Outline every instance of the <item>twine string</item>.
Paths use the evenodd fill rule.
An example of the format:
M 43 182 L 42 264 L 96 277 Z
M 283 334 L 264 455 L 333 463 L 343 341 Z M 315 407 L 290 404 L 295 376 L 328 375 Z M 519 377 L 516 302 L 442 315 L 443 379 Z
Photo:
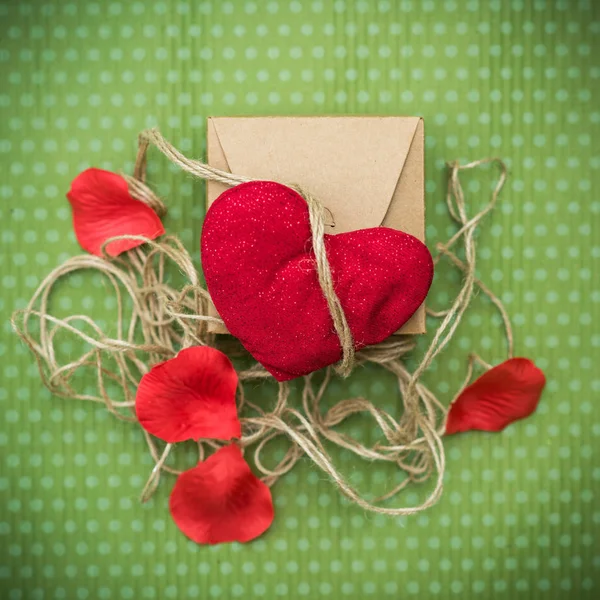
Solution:
M 326 209 L 316 198 L 297 185 L 291 185 L 303 198 L 307 204 L 312 235 L 312 244 L 319 284 L 327 304 L 342 351 L 342 358 L 336 369 L 341 376 L 346 377 L 350 374 L 354 366 L 354 340 L 340 301 L 334 289 L 333 280 L 324 242 L 326 219 Z M 147 149 L 152 144 L 175 165 L 199 179 L 214 181 L 230 186 L 252 181 L 255 179 L 228 173 L 199 161 L 188 158 L 167 141 L 157 129 L 147 129 L 140 134 L 138 140 L 138 151 L 134 168 L 134 178 L 141 183 L 146 179 Z
M 243 434 L 239 444 L 245 450 L 253 449 L 254 462 L 264 481 L 271 486 L 305 455 L 327 474 L 343 494 L 364 509 L 386 515 L 410 515 L 435 504 L 442 491 L 445 457 L 442 443 L 447 407 L 421 382 L 424 372 L 449 343 L 473 295 L 474 286 L 478 286 L 500 311 L 512 355 L 512 334 L 508 317 L 500 300 L 475 277 L 475 229 L 496 202 L 506 176 L 506 167 L 499 159 L 486 159 L 461 166 L 451 162 L 447 197 L 448 209 L 460 228 L 445 244 L 439 244 L 435 263 L 445 256 L 465 276 L 460 289 L 449 309 L 429 313 L 442 320 L 418 367 L 411 373 L 405 363 L 405 356 L 416 347 L 412 336 L 393 336 L 377 346 L 367 347 L 356 353 L 349 328 L 335 292 L 323 243 L 325 210 L 318 201 L 301 191 L 309 210 L 317 272 L 344 355 L 335 370 L 346 376 L 354 365 L 377 364 L 395 377 L 404 408 L 399 419 L 365 398 L 352 398 L 339 401 L 325 411 L 324 406 L 334 369 L 326 369 L 320 382 L 315 374 L 303 377 L 300 409 L 290 405 L 291 385 L 280 382 L 272 405 L 257 406 L 246 398 L 245 387 L 270 378 L 269 374 L 258 362 L 239 372 L 238 403 Z M 119 236 L 104 243 L 126 238 L 146 243 L 116 258 L 84 255 L 72 258 L 53 270 L 42 282 L 26 307 L 14 313 L 11 325 L 34 353 L 44 384 L 57 396 L 101 403 L 118 419 L 136 422 L 134 410 L 135 391 L 141 377 L 155 363 L 175 356 L 180 349 L 195 345 L 215 345 L 214 334 L 208 333 L 208 323 L 222 321 L 208 314 L 210 298 L 194 266 L 191 257 L 176 237 L 168 236 L 152 241 L 139 236 Z M 115 299 L 114 332 L 106 329 L 85 314 L 60 318 L 52 314 L 50 303 L 58 282 L 80 271 L 93 271 L 105 277 Z M 233 175 L 185 157 L 153 129 L 142 133 L 133 177 L 126 177 L 132 194 L 158 211 L 165 211 L 163 203 L 145 183 L 146 153 L 150 142 L 184 170 L 198 177 L 235 185 L 249 179 Z M 336 467 L 325 441 L 368 461 L 379 461 L 396 466 L 405 477 L 378 498 L 361 495 Z M 489 204 L 469 219 L 458 172 L 492 162 L 499 164 L 501 173 Z M 162 473 L 179 474 L 167 464 L 174 445 L 165 445 L 143 432 L 154 466 L 142 493 L 142 501 L 149 499 L 158 486 Z M 406 507 L 380 506 L 410 485 L 428 480 L 435 471 L 437 476 L 432 490 L 422 504 Z M 350 418 L 356 414 L 371 418 L 382 435 L 370 446 L 338 428 Z M 70 358 L 62 364 L 56 339 L 68 333 L 83 342 L 85 349 L 78 358 Z M 266 457 L 270 442 L 283 436 L 291 443 L 280 462 L 272 467 Z M 95 375 L 97 394 L 83 393 L 76 388 L 80 373 L 91 369 Z M 169 263 L 185 276 L 186 283 L 179 289 L 168 282 Z M 198 440 L 200 460 L 222 444 L 213 440 Z M 464 244 L 464 260 L 459 259 L 451 249 L 461 239 Z M 475 362 L 483 362 L 475 355 L 470 356 L 467 385 Z

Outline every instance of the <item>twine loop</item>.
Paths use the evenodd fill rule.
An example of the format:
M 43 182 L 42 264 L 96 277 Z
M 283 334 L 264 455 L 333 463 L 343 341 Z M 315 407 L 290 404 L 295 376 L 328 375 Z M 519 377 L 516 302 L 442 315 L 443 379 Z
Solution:
M 463 273 L 462 287 L 447 309 L 426 312 L 441 321 L 418 366 L 411 373 L 403 358 L 416 347 L 413 336 L 396 336 L 355 353 L 351 333 L 334 290 L 324 243 L 325 208 L 309 194 L 300 191 L 308 206 L 318 278 L 344 353 L 337 369 L 346 376 L 355 364 L 374 364 L 390 373 L 397 380 L 398 394 L 393 400 L 401 403 L 399 418 L 364 398 L 349 398 L 323 406 L 332 377 L 331 367 L 292 382 L 279 383 L 271 406 L 265 397 L 258 407 L 245 396 L 245 387 L 270 378 L 269 374 L 258 362 L 238 371 L 237 403 L 244 433 L 238 444 L 246 452 L 253 448 L 254 463 L 266 484 L 272 485 L 305 455 L 330 477 L 340 491 L 363 509 L 384 515 L 399 516 L 415 514 L 433 505 L 442 495 L 445 457 L 442 441 L 448 408 L 422 382 L 422 375 L 451 340 L 478 286 L 501 312 L 511 357 L 512 335 L 509 318 L 500 300 L 475 275 L 475 229 L 495 204 L 506 177 L 506 167 L 499 159 L 485 159 L 464 165 L 451 163 L 446 202 L 459 230 L 447 242 L 439 244 L 434 263 L 445 257 Z M 195 268 L 191 256 L 177 238 L 169 235 L 153 241 L 139 236 L 120 236 L 107 240 L 104 246 L 121 238 L 145 243 L 115 258 L 84 255 L 71 258 L 49 272 L 25 308 L 13 314 L 11 325 L 34 354 L 44 384 L 58 397 L 101 403 L 118 419 L 135 423 L 135 392 L 141 378 L 153 364 L 172 358 L 182 349 L 194 345 L 215 345 L 215 338 L 208 330 L 208 324 L 223 321 L 209 314 L 210 297 Z M 116 301 L 116 316 L 108 326 L 85 315 L 77 314 L 59 318 L 51 313 L 49 300 L 59 281 L 75 272 L 92 270 L 103 276 Z M 146 184 L 146 150 L 151 142 L 173 162 L 196 177 L 233 185 L 251 181 L 185 157 L 154 129 L 141 133 L 133 177 L 126 177 L 133 195 L 164 215 L 165 206 Z M 403 475 L 391 489 L 379 497 L 361 495 L 335 465 L 326 441 L 367 461 L 376 461 L 396 467 Z M 474 216 L 469 218 L 458 172 L 492 162 L 499 164 L 501 173 L 489 203 Z M 154 463 L 141 495 L 143 502 L 153 494 L 163 473 L 180 474 L 167 462 L 174 445 L 163 445 L 141 429 Z M 355 414 L 373 420 L 381 435 L 371 446 L 336 428 Z M 435 485 L 416 506 L 380 506 L 408 486 L 428 480 L 435 473 Z M 284 435 L 291 444 L 277 465 L 267 464 L 263 457 L 271 442 Z M 72 351 L 65 359 L 60 347 L 66 333 L 74 337 L 84 348 L 78 357 Z M 201 438 L 198 443 L 199 461 L 223 442 Z M 82 372 L 95 375 L 96 391 L 78 390 Z M 183 287 L 173 287 L 167 275 L 169 265 L 186 278 Z M 301 408 L 293 407 L 288 400 L 294 387 L 301 393 Z M 474 363 L 486 364 L 472 354 L 463 388 L 468 384 Z M 451 248 L 461 239 L 464 243 L 464 259 L 459 259 Z M 233 347 L 230 355 L 244 350 Z

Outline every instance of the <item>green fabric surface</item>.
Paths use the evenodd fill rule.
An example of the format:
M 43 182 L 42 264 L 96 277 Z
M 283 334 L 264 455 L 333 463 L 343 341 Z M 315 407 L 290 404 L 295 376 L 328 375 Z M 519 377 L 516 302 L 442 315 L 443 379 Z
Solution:
M 593 1 L 275 1 L 35 2 L 0 3 L 1 298 L 2 324 L 0 383 L 0 598 L 9 598 L 483 598 L 597 598 L 599 564 L 598 460 L 600 420 L 594 406 L 599 399 L 600 115 L 600 3 Z M 277 520 L 269 531 L 255 543 L 200 547 L 188 541 L 171 522 L 166 503 L 174 478 L 165 477 L 156 496 L 144 506 L 137 499 L 151 466 L 139 428 L 112 418 L 102 407 L 52 398 L 40 382 L 32 356 L 9 329 L 10 313 L 24 305 L 48 270 L 78 252 L 65 195 L 73 176 L 89 165 L 131 172 L 138 131 L 158 125 L 169 140 L 192 156 L 204 156 L 207 115 L 388 114 L 423 115 L 426 128 L 427 237 L 430 247 L 454 233 L 444 206 L 445 160 L 498 156 L 506 159 L 511 173 L 499 206 L 480 231 L 478 272 L 505 301 L 515 326 L 517 354 L 532 358 L 547 373 L 548 383 L 537 413 L 498 434 L 472 433 L 448 438 L 444 496 L 436 506 L 416 517 L 393 519 L 366 513 L 344 501 L 329 480 L 305 459 L 273 487 Z M 489 301 L 477 296 L 450 346 L 426 376 L 427 384 L 448 404 L 464 376 L 468 352 L 477 351 L 494 364 L 506 356 L 497 315 Z M 149 179 L 170 206 L 166 229 L 179 235 L 198 263 L 205 186 L 169 166 L 163 157 L 151 151 Z M 54 305 L 61 314 L 84 310 L 100 319 L 109 319 L 114 303 L 97 279 L 77 276 L 63 284 Z M 399 404 L 393 381 L 374 367 L 333 385 L 333 396 L 365 395 L 393 412 Z M 353 483 L 366 493 L 394 480 L 391 472 L 340 452 L 334 458 Z M 457 287 L 458 273 L 442 263 L 429 299 L 432 306 L 445 307 Z M 492 172 L 483 170 L 467 177 L 470 211 L 487 201 Z M 372 423 L 355 418 L 351 429 L 366 439 L 372 435 Z M 423 491 L 412 488 L 400 500 L 415 505 Z M 181 459 L 194 464 L 192 448 Z M 66 344 L 61 351 L 75 355 L 77 349 Z

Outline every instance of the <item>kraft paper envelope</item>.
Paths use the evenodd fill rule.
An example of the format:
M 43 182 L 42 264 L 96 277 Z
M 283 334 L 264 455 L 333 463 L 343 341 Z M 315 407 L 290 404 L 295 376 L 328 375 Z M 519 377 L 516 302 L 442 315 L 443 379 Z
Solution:
M 425 220 L 424 193 L 424 121 L 418 117 L 345 117 L 209 117 L 207 124 L 207 143 L 208 163 L 217 168 L 240 175 L 298 185 L 319 199 L 332 214 L 332 225 L 327 232 L 334 234 L 383 225 L 406 232 L 424 241 Z M 423 304 L 398 333 L 425 333 L 425 310 Z M 210 181 L 207 186 L 207 201 L 208 207 L 227 187 L 221 184 Z M 227 333 L 226 328 L 213 325 L 214 332 Z

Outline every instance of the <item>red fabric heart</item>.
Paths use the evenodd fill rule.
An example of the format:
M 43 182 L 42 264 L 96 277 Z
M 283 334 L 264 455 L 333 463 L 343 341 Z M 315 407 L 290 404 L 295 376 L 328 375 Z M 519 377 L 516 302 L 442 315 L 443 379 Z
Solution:
M 154 366 L 141 380 L 136 395 L 136 413 L 139 421 L 146 431 L 169 443 L 202 438 L 227 440 L 241 437 L 241 425 L 238 417 L 235 397 L 238 377 L 230 361 L 222 352 L 210 347 L 198 346 L 182 350 L 176 357 Z
M 123 235 L 138 235 L 153 239 L 165 233 L 159 216 L 148 206 L 130 195 L 126 180 L 115 173 L 95 168 L 89 168 L 77 176 L 73 181 L 67 197 L 72 206 L 73 224 L 76 237 L 83 249 L 92 254 L 102 256 L 101 248 L 108 238 Z M 116 256 L 125 251 L 141 245 L 143 242 L 135 240 L 118 240 L 107 245 L 106 250 L 109 255 Z
M 482 375 L 473 383 L 464 389 L 450 407 L 446 425 L 446 434 L 452 434 L 471 430 L 500 431 L 513 422 L 528 416 L 535 411 L 546 382 L 544 374 L 531 360 L 524 358 L 512 358 L 494 367 Z
M 312 247 L 307 204 L 296 191 L 275 182 L 259 181 L 239 185 L 226 191 L 211 205 L 204 222 L 201 245 L 203 270 L 211 297 L 227 328 L 264 367 L 279 381 L 289 380 L 337 362 L 341 357 L 341 349 L 326 302 L 318 282 Z M 380 342 L 399 329 L 424 301 L 434 276 L 432 258 L 425 245 L 411 235 L 383 227 L 325 236 L 325 244 L 336 290 L 354 337 L 356 348 Z
M 237 446 L 231 445 L 220 449 L 203 462 L 179 476 L 173 489 L 170 499 L 170 511 L 175 522 L 184 534 L 197 543 L 206 544 L 213 544 L 237 541 L 246 542 L 262 534 L 272 523 L 274 513 L 270 489 L 252 473 Z

